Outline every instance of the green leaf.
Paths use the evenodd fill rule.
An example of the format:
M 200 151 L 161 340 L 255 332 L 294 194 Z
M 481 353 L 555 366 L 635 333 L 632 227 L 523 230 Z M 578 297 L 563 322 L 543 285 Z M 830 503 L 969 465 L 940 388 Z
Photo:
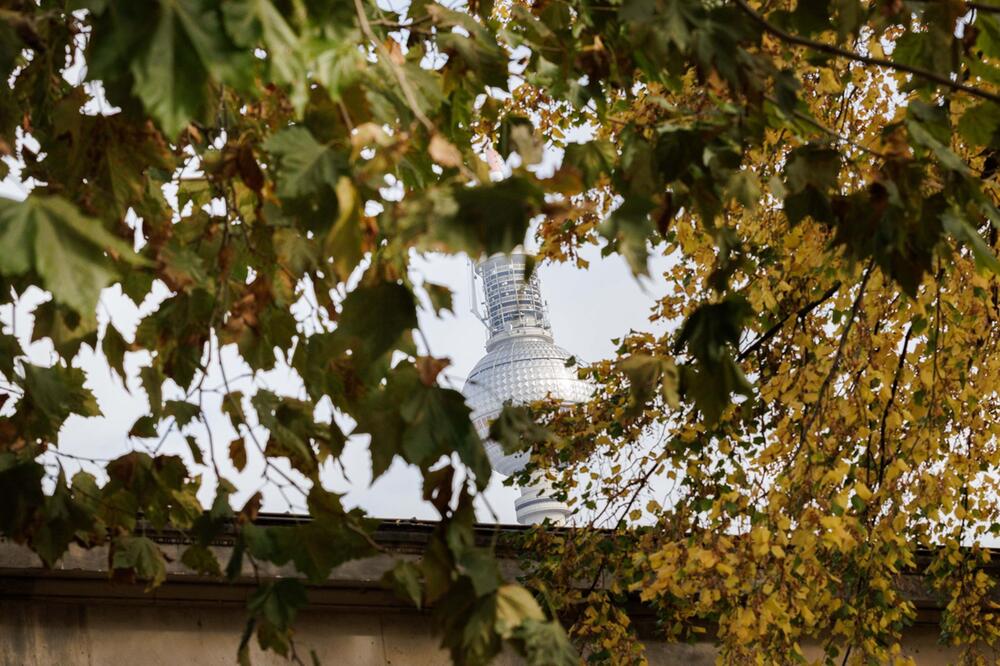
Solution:
M 207 121 L 216 108 L 218 94 L 212 84 L 225 83 L 240 89 L 249 88 L 252 61 L 248 52 L 237 50 L 223 30 L 217 4 L 211 0 L 164 0 L 138 5 L 127 0 L 110 1 L 105 11 L 100 12 L 90 42 L 88 54 L 89 77 L 111 83 L 118 82 L 128 71 L 132 78 L 132 89 L 169 137 L 174 138 L 192 121 Z
M 456 558 L 456 563 L 461 574 L 469 578 L 476 595 L 481 597 L 492 593 L 498 589 L 502 580 L 497 559 L 491 550 L 484 548 L 468 547 L 463 544 L 463 548 Z
M 291 85 L 292 101 L 300 112 L 306 102 L 308 80 L 300 40 L 279 11 L 269 0 L 229 0 L 222 5 L 225 27 L 237 45 L 244 47 L 254 47 L 260 45 L 266 50 L 270 78 L 275 82 Z
M 97 322 L 95 318 L 87 319 L 80 316 L 77 312 L 59 304 L 52 299 L 38 306 L 33 312 L 34 324 L 32 331 L 32 342 L 45 338 L 51 339 L 56 352 L 65 359 L 74 358 L 83 344 L 93 348 L 97 347 Z
M 953 207 L 944 211 L 941 216 L 941 221 L 944 229 L 958 241 L 966 245 L 972 250 L 978 266 L 1000 276 L 1000 261 L 982 237 L 967 220 L 958 209 Z
M 301 275 L 307 271 L 315 268 L 318 260 L 316 249 L 306 236 L 297 229 L 292 227 L 284 227 L 276 230 L 273 236 L 273 241 L 278 260 L 281 266 L 288 269 L 297 276 Z
M 21 53 L 24 48 L 24 44 L 18 37 L 17 33 L 11 24 L 6 21 L 0 21 L 0 80 L 7 81 L 16 66 Z
M 160 170 L 168 172 L 174 170 L 174 158 L 160 133 L 137 114 L 92 115 L 81 110 L 87 102 L 87 95 L 81 87 L 56 102 L 52 115 L 57 139 L 46 144 L 46 164 L 50 166 L 51 180 L 65 184 L 63 195 L 72 200 L 79 201 L 97 216 L 112 223 L 122 219 L 130 207 L 143 201 Z M 135 211 L 148 219 L 148 211 Z
M 363 530 L 357 526 L 358 516 L 345 513 L 321 515 L 311 508 L 312 522 L 290 527 L 261 527 L 246 525 L 243 529 L 248 551 L 257 559 L 271 562 L 280 566 L 293 561 L 296 570 L 314 582 L 322 582 L 329 576 L 333 568 L 351 560 L 372 555 L 373 549 Z
M 306 605 L 307 601 L 306 592 L 302 583 L 297 580 L 285 578 L 262 586 L 252 595 L 248 602 L 248 608 L 251 612 L 260 616 L 280 631 L 287 631 L 293 623 L 298 611 Z
M 210 576 L 221 577 L 222 574 L 219 562 L 215 555 L 207 546 L 199 544 L 192 544 L 185 549 L 181 556 L 181 562 L 190 569 L 200 574 Z
M 547 428 L 535 422 L 528 407 L 523 405 L 515 405 L 505 404 L 500 413 L 490 424 L 489 438 L 502 446 L 504 452 L 508 454 L 527 449 L 533 446 L 558 442 L 559 438 Z
M 34 460 L 5 451 L 0 451 L 0 505 L 4 508 L 0 513 L 0 533 L 7 537 L 24 540 L 30 527 L 36 524 L 36 517 L 40 512 L 45 501 L 41 485 L 45 472 L 44 468 Z
M 667 405 L 675 409 L 679 406 L 679 374 L 673 361 L 665 358 L 643 354 L 633 354 L 619 363 L 619 367 L 629 379 L 629 401 L 627 411 L 633 414 L 641 412 L 655 395 L 660 394 Z
M 185 426 L 201 413 L 201 408 L 196 404 L 180 400 L 167 400 L 164 407 L 164 415 L 173 417 L 179 427 Z
M 759 180 L 754 172 L 748 169 L 743 169 L 736 172 L 731 176 L 727 185 L 727 191 L 735 200 L 750 211 L 754 211 L 759 204 L 762 194 L 761 186 Z
M 109 321 L 106 327 L 101 345 L 102 351 L 109 366 L 124 381 L 126 377 L 124 366 L 124 356 L 128 348 L 128 344 L 121 335 L 113 324 Z
M 617 157 L 616 149 L 609 141 L 597 140 L 585 143 L 574 143 L 566 146 L 563 161 L 563 167 L 576 169 L 580 172 L 583 183 L 588 188 L 594 186 L 601 176 L 610 174 Z
M 163 404 L 162 391 L 162 386 L 164 379 L 159 369 L 151 365 L 140 368 L 140 378 L 142 387 L 146 393 L 151 415 L 158 417 L 161 413 Z
M 335 190 L 338 207 L 338 216 L 327 235 L 324 245 L 324 253 L 331 258 L 333 266 L 339 279 L 345 282 L 354 269 L 361 261 L 364 255 L 362 246 L 361 203 L 357 190 L 349 178 L 343 176 L 338 179 Z
M 187 444 L 194 463 L 198 465 L 204 465 L 204 459 L 201 448 L 198 443 L 195 437 L 188 435 L 185 438 Z
M 529 666 L 575 666 L 580 663 L 580 658 L 561 625 L 556 621 L 539 621 L 528 617 L 513 631 L 513 637 L 519 646 Z
M 603 236 L 614 243 L 614 247 L 626 260 L 634 275 L 648 275 L 649 242 L 655 232 L 649 214 L 653 207 L 652 203 L 645 198 L 629 197 L 616 209 L 601 226 L 600 231 Z
M 969 108 L 962 116 L 958 123 L 957 128 L 963 139 L 971 146 L 986 146 L 992 143 L 994 135 L 1000 127 L 1000 104 L 986 101 Z
M 402 440 L 402 449 L 408 461 L 423 467 L 431 466 L 441 457 L 455 452 L 476 476 L 476 484 L 480 489 L 485 488 L 490 476 L 490 466 L 480 439 L 471 422 L 469 409 L 462 394 L 454 390 L 425 385 L 411 376 L 407 380 L 411 387 L 409 398 L 399 406 L 400 413 L 407 425 Z M 415 371 L 406 373 L 416 375 Z
M 158 427 L 159 419 L 147 414 L 138 417 L 133 424 L 128 433 L 129 437 L 150 439 L 158 436 Z
M 0 333 L 0 372 L 9 379 L 13 377 L 15 366 L 15 359 L 24 355 L 19 340 L 14 336 Z
M 92 393 L 84 387 L 86 376 L 81 369 L 56 366 L 46 368 L 30 364 L 23 364 L 25 393 L 24 400 L 24 408 L 37 410 L 54 424 L 60 424 L 71 414 L 78 414 L 82 416 L 100 416 L 101 412 Z
M 429 299 L 433 311 L 440 317 L 442 311 L 449 311 L 454 312 L 453 297 L 452 291 L 448 287 L 424 281 L 423 286 Z
M 949 147 L 952 134 L 947 112 L 944 108 L 917 101 L 909 105 L 907 109 L 906 125 L 913 144 L 925 147 L 930 150 L 943 167 L 968 176 L 971 172 L 967 164 Z
M 715 423 L 731 400 L 732 393 L 752 396 L 752 388 L 739 366 L 732 357 L 732 350 L 738 345 L 743 322 L 749 311 L 749 305 L 740 296 L 730 296 L 721 302 L 702 305 L 691 314 L 682 326 L 677 339 L 677 348 L 685 348 L 695 360 L 694 366 L 686 365 L 680 369 L 680 388 L 687 395 L 693 397 L 696 405 L 709 423 Z
M 344 300 L 338 323 L 338 333 L 349 338 L 356 351 L 364 351 L 369 359 L 376 359 L 391 349 L 403 334 L 417 327 L 416 300 L 411 290 L 400 284 L 388 282 L 379 282 L 370 286 L 360 286 L 350 292 Z
M 394 567 L 385 573 L 383 577 L 384 584 L 393 589 L 398 596 L 413 603 L 417 609 L 421 609 L 422 599 L 421 573 L 419 567 L 411 562 L 403 560 L 396 563 Z
M 153 540 L 143 536 L 119 536 L 114 541 L 112 547 L 112 569 L 121 569 L 132 570 L 138 578 L 149 581 L 147 591 L 157 587 L 166 580 L 166 561 L 162 552 Z
M 842 158 L 838 151 L 820 146 L 812 144 L 794 149 L 789 155 L 785 169 L 785 175 L 788 192 L 798 193 L 810 186 L 821 192 L 832 190 L 837 187 Z
M 246 416 L 243 407 L 243 393 L 240 391 L 234 391 L 223 396 L 221 408 L 224 414 L 228 416 L 233 429 L 239 432 L 241 424 L 246 424 Z
M 278 196 L 284 199 L 296 199 L 323 192 L 331 191 L 338 181 L 338 175 L 342 169 L 342 158 L 326 145 L 319 143 L 305 127 L 291 127 L 272 135 L 264 145 L 265 149 L 277 159 L 278 184 L 277 191 Z
M 523 243 L 531 218 L 539 213 L 544 199 L 544 193 L 537 185 L 526 178 L 516 176 L 496 183 L 471 187 L 461 187 L 454 190 L 452 194 L 458 206 L 457 212 L 452 216 L 431 220 L 432 234 L 455 250 L 464 250 L 473 256 L 511 251 L 514 247 Z
M 106 250 L 121 259 L 134 263 L 143 262 L 124 241 L 106 231 L 99 221 L 83 215 L 67 201 L 55 196 L 33 195 L 21 202 L 0 198 L 0 274 L 8 276 L 20 275 L 32 270 L 40 277 L 44 287 L 53 293 L 55 300 L 73 309 L 85 320 L 92 320 L 101 290 L 120 276 L 105 254 Z

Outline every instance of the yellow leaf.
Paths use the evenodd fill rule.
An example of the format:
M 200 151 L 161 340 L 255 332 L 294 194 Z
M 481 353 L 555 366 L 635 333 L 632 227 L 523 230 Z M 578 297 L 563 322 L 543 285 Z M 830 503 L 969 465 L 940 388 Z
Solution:
M 819 70 L 820 76 L 819 84 L 817 88 L 819 92 L 831 94 L 838 93 L 841 91 L 841 85 L 832 70 L 828 68 L 822 68 Z

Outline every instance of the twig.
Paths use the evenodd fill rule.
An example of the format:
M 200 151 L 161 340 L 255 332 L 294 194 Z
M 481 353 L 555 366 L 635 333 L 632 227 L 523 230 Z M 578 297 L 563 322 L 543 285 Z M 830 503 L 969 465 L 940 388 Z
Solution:
M 828 127 L 817 120 L 797 110 L 793 110 L 791 113 L 794 117 L 810 125 L 838 141 L 843 142 L 859 150 L 881 159 L 886 159 L 886 156 L 875 150 L 861 144 L 851 139 Z M 764 96 L 767 101 L 780 108 L 778 100 L 769 94 Z
M 905 334 L 896 369 L 891 387 L 891 391 L 889 399 L 883 411 L 880 428 L 879 456 L 879 468 L 877 478 L 878 485 L 881 486 L 884 476 L 886 466 L 885 453 L 885 442 L 887 423 L 887 418 L 890 410 L 894 403 L 901 375 L 907 354 L 910 338 L 913 331 L 913 324 L 911 323 Z
M 385 45 L 375 35 L 368 20 L 361 0 L 354 0 L 355 8 L 361 30 L 365 37 L 373 43 L 374 47 L 393 73 L 399 84 L 405 100 L 417 119 L 432 136 L 438 132 L 435 125 L 424 113 L 420 107 L 412 87 L 404 71 L 392 57 Z M 459 164 L 459 170 L 464 177 L 474 182 L 479 180 L 474 173 L 463 164 Z
M 809 416 L 803 421 L 800 431 L 800 442 L 797 448 L 801 448 L 809 429 L 820 412 L 824 398 L 842 359 L 846 341 L 858 313 L 870 277 L 874 267 L 874 259 L 868 263 L 843 331 L 841 335 L 833 363 L 819 390 L 814 407 Z
M 765 31 L 784 41 L 814 50 L 845 58 L 868 65 L 882 67 L 911 74 L 954 90 L 962 91 L 974 96 L 1000 103 L 1000 95 L 983 90 L 929 70 L 883 58 L 878 58 L 860 54 L 837 46 L 809 39 L 786 31 L 774 25 L 750 6 L 746 0 L 732 0 L 736 5 Z
M 842 285 L 841 281 L 838 280 L 819 298 L 809 303 L 793 313 L 788 313 L 778 322 L 771 327 L 744 350 L 739 353 L 738 357 L 738 361 L 743 361 L 771 338 L 778 333 L 790 317 L 795 313 L 796 319 L 800 320 L 807 316 L 810 312 L 833 296 Z
M 391 70 L 400 85 L 403 95 L 415 116 L 432 135 L 435 131 L 435 126 L 420 108 L 413 90 L 405 74 L 399 66 L 392 58 L 388 50 L 377 37 L 373 31 L 364 10 L 361 0 L 353 0 L 360 27 L 366 38 L 370 40 Z

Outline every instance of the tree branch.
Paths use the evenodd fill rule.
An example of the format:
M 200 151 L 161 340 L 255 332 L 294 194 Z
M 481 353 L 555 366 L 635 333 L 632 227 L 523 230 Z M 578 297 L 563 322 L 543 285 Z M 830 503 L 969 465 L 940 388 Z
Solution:
M 822 403 L 842 359 L 847 339 L 860 308 L 867 285 L 874 268 L 874 260 L 870 260 L 866 268 L 856 296 L 843 331 L 840 338 L 832 366 L 821 386 L 813 409 L 809 416 L 803 421 L 800 431 L 800 448 L 804 442 L 808 431 L 821 410 Z
M 799 321 L 806 316 L 817 307 L 833 296 L 840 287 L 842 283 L 838 280 L 819 298 L 807 304 L 795 312 L 791 312 L 787 314 L 778 322 L 771 327 L 744 350 L 740 352 L 737 358 L 738 361 L 743 361 L 779 332 L 786 322 L 794 314 Z
M 923 68 L 909 65 L 884 58 L 877 58 L 860 54 L 837 46 L 809 39 L 786 31 L 774 25 L 750 6 L 746 0 L 732 0 L 736 5 L 766 32 L 786 42 L 832 55 L 845 58 L 868 65 L 883 67 L 910 74 L 952 89 L 962 91 L 977 97 L 1000 103 L 1000 95 L 986 91 Z
M 910 340 L 913 329 L 913 324 L 911 323 L 906 332 L 903 342 L 894 376 L 889 399 L 883 411 L 880 428 L 879 455 L 879 468 L 877 478 L 878 485 L 881 486 L 884 476 L 886 466 L 885 455 L 885 442 L 887 422 L 887 417 L 894 403 L 897 392 L 901 374 L 904 366 Z

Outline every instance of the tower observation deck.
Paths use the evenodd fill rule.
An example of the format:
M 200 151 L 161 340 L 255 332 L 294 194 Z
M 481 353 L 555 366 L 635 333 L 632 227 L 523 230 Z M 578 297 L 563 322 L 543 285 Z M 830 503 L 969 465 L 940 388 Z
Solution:
M 475 305 L 474 311 L 487 328 L 486 354 L 472 370 L 463 389 L 477 431 L 486 440 L 490 424 L 499 414 L 505 402 L 524 404 L 550 397 L 569 403 L 586 401 L 592 388 L 576 376 L 576 372 L 565 365 L 571 354 L 554 343 L 546 303 L 542 298 L 537 275 L 533 274 L 525 281 L 526 254 L 516 251 L 508 255 L 496 254 L 476 264 L 473 280 L 480 280 L 485 299 L 483 312 Z M 569 516 L 569 509 L 563 504 L 551 498 L 544 482 L 522 488 L 522 496 L 515 503 L 518 522 L 522 524 L 538 523 L 547 519 L 560 524 Z M 486 449 L 495 470 L 508 476 L 523 470 L 529 459 L 528 451 L 507 455 L 498 443 L 487 440 Z M 474 294 L 474 304 L 480 299 Z

